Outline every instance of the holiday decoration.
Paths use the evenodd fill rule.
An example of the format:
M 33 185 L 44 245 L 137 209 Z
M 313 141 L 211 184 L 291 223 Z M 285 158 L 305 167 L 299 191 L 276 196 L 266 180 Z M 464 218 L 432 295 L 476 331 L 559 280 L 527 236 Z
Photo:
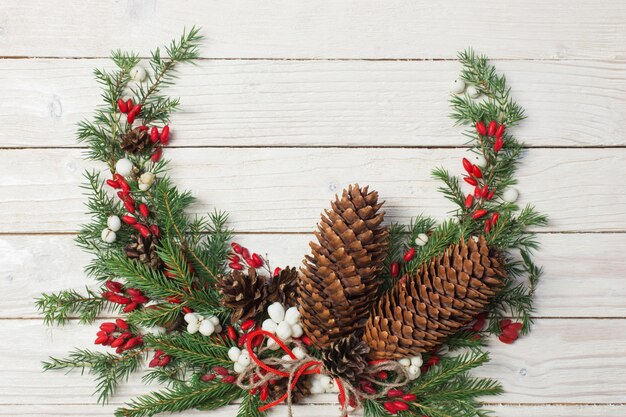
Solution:
M 470 140 L 468 153 L 452 168 L 459 176 L 441 167 L 432 171 L 443 195 L 455 205 L 454 217 L 441 223 L 420 214 L 407 225 L 386 223 L 377 191 L 350 184 L 323 213 L 302 268 L 271 267 L 268 259 L 234 241 L 225 213 L 215 212 L 203 218 L 185 214 L 193 200 L 189 192 L 179 190 L 167 175 L 166 147 L 174 138 L 169 116 L 180 101 L 166 96 L 162 90 L 173 82 L 178 65 L 195 60 L 201 38 L 194 28 L 165 48 L 153 52 L 145 69 L 137 55 L 114 52 L 115 71 L 96 70 L 105 104 L 97 108 L 93 121 L 79 123 L 78 138 L 88 148 L 87 157 L 104 165 L 106 172 L 86 171 L 87 207 L 93 219 L 78 232 L 77 245 L 94 255 L 85 272 L 98 283 L 82 293 L 74 290 L 42 295 L 36 302 L 47 324 L 63 324 L 76 316 L 84 323 L 97 323 L 93 340 L 98 349 L 75 349 L 65 358 L 51 358 L 43 364 L 46 370 L 77 368 L 95 375 L 98 402 L 108 402 L 120 383 L 136 372 L 145 371 L 144 380 L 166 385 L 161 389 L 134 399 L 116 411 L 116 417 L 143 417 L 192 409 L 209 410 L 238 403 L 237 417 L 259 417 L 275 406 L 285 402 L 291 416 L 291 405 L 311 394 L 336 393 L 342 417 L 360 408 L 367 417 L 405 416 L 470 417 L 485 415 L 477 398 L 502 392 L 496 380 L 472 376 L 470 371 L 490 360 L 483 341 L 490 336 L 504 344 L 511 344 L 530 331 L 533 296 L 541 270 L 531 260 L 538 243 L 527 228 L 545 225 L 547 219 L 530 206 L 518 207 L 515 173 L 523 146 L 510 133 L 524 117 L 504 79 L 486 59 L 469 51 L 460 54 L 461 76 L 452 86 L 452 116 Z

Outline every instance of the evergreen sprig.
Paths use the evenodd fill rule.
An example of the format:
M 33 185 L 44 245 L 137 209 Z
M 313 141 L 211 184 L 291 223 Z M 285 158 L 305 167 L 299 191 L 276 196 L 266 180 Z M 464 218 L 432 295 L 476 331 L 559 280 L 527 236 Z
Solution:
M 92 323 L 103 310 L 114 306 L 101 296 L 101 291 L 94 291 L 86 286 L 84 295 L 72 289 L 53 294 L 43 293 L 35 302 L 37 308 L 43 315 L 45 325 L 64 325 L 77 314 L 82 324 Z

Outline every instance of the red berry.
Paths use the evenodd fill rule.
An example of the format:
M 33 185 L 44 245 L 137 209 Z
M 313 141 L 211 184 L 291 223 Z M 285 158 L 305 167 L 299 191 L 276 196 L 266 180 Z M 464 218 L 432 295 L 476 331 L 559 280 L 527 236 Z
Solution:
M 496 138 L 500 138 L 503 136 L 505 129 L 505 125 L 503 124 L 501 124 L 498 128 L 495 133 Z
M 494 225 L 498 222 L 499 216 L 500 215 L 496 212 L 492 215 L 491 219 L 491 223 Z
M 193 312 L 194 310 L 187 306 L 183 306 L 182 308 L 182 312 L 185 314 L 187 314 Z
M 478 166 L 474 165 L 473 164 L 472 170 L 472 174 L 477 178 L 482 178 L 482 172 L 480 168 Z
M 380 371 L 374 376 L 378 379 L 382 380 L 386 380 L 388 377 L 388 376 L 387 372 L 383 371 Z
M 125 320 L 121 319 L 116 319 L 116 325 L 121 329 L 126 330 L 129 328 L 128 324 Z
M 261 385 L 259 397 L 261 401 L 265 402 L 267 399 L 269 395 L 269 388 L 268 384 L 266 384 L 262 386 Z
M 159 138 L 159 135 L 158 128 L 155 126 L 151 128 L 150 133 L 150 138 L 151 142 L 155 143 L 157 142 Z
M 387 392 L 388 397 L 392 398 L 396 397 L 400 397 L 404 395 L 404 391 L 403 391 L 399 389 L 392 389 Z
M 487 197 L 489 193 L 489 189 L 487 184 L 484 184 L 482 188 L 481 189 L 481 197 Z
M 126 341 L 126 339 L 122 337 L 117 337 L 111 344 L 110 346 L 115 348 L 118 347 L 122 346 Z
M 115 189 L 119 189 L 120 188 L 120 184 L 116 181 L 109 179 L 107 179 L 106 182 L 109 186 Z
M 229 267 L 234 270 L 243 270 L 243 266 L 240 263 L 236 262 L 231 262 L 230 264 L 229 262 Z
M 392 277 L 397 277 L 399 274 L 399 265 L 397 262 L 393 262 L 390 266 L 390 273 Z
M 480 187 L 476 186 L 474 189 L 474 197 L 476 198 L 480 198 L 481 196 L 481 191 Z
M 136 224 L 135 227 L 145 239 L 146 238 L 151 234 L 149 229 L 145 226 L 141 224 Z
M 130 111 L 127 115 L 127 123 L 129 124 L 133 124 L 137 115 L 137 113 Z
M 402 411 L 408 410 L 409 408 L 408 404 L 407 404 L 402 401 L 394 401 L 394 403 L 393 403 L 397 410 Z
M 235 328 L 232 326 L 228 326 L 227 331 L 228 336 L 231 340 L 236 341 L 238 337 Z
M 496 130 L 498 126 L 496 122 L 496 121 L 493 120 L 489 122 L 489 123 L 487 131 L 489 136 L 494 136 L 496 132 Z
M 467 174 L 472 174 L 473 169 L 473 165 L 467 158 L 463 158 L 462 161 L 464 169 L 469 173 Z
M 123 347 L 124 350 L 129 350 L 139 345 L 140 339 L 137 337 L 133 337 L 126 342 Z
M 397 412 L 398 411 L 393 402 L 388 401 L 383 404 L 384 408 L 391 414 L 394 414 L 394 416 Z
M 102 323 L 99 327 L 101 330 L 107 333 L 111 333 L 115 331 L 117 327 L 115 323 L 111 322 L 104 322 L 106 323 Z
M 433 366 L 438 364 L 440 359 L 439 356 L 435 355 L 434 355 L 427 361 L 427 365 L 429 366 Z
M 156 239 L 160 238 L 160 230 L 158 226 L 153 224 L 152 226 L 151 224 L 149 228 L 150 230 Z
M 161 149 L 160 147 L 155 149 L 151 156 L 151 161 L 155 163 L 159 161 L 162 155 L 162 147 Z
M 122 290 L 123 286 L 121 283 L 114 281 L 112 281 L 110 280 L 106 282 L 105 286 L 110 290 L 114 292 L 119 292 Z
M 478 121 L 475 126 L 478 133 L 483 136 L 487 134 L 487 130 L 484 123 L 482 121 Z
M 264 263 L 264 262 L 260 256 L 258 254 L 254 253 L 252 255 L 252 259 L 253 263 L 252 266 L 256 267 L 254 268 L 258 268 L 261 267 Z
M 135 310 L 138 306 L 139 305 L 135 302 L 131 302 L 124 307 L 123 311 L 124 313 L 128 313 Z
M 142 125 L 138 127 L 139 131 L 144 132 L 142 131 L 147 131 L 148 129 L 148 127 L 144 125 Z
M 102 344 L 109 339 L 107 335 L 102 335 L 104 336 L 99 336 L 95 339 L 94 344 Z
M 488 233 L 490 232 L 492 224 L 490 220 L 486 220 L 485 223 L 485 232 Z
M 146 204 L 142 203 L 139 206 L 139 210 L 141 215 L 144 217 L 148 217 L 149 215 L 149 210 Z
M 498 137 L 494 143 L 494 150 L 496 153 L 500 151 L 502 148 L 504 143 L 501 137 Z
M 127 305 L 131 303 L 131 300 L 128 298 L 123 296 L 117 295 L 113 295 L 109 297 L 109 301 L 119 304 Z
M 402 399 L 405 401 L 415 401 L 417 397 L 416 396 L 415 394 L 409 393 L 404 395 L 403 394 Z
M 305 335 L 300 338 L 300 339 L 306 346 L 310 346 L 312 343 L 311 339 L 307 336 Z
M 474 220 L 475 219 L 478 219 L 482 217 L 486 214 L 487 214 L 487 210 L 482 209 L 474 212 L 472 216 Z
M 124 205 L 127 211 L 134 215 L 135 211 L 134 201 L 129 197 L 129 198 L 125 199 L 124 201 Z
M 168 125 L 167 125 L 163 127 L 163 128 L 160 135 L 160 141 L 163 145 L 167 145 L 169 140 L 169 132 L 170 130 Z
M 224 376 L 229 375 L 229 371 L 225 368 L 221 366 L 215 366 L 213 369 L 213 370 L 216 374 Z
M 250 329 L 255 325 L 255 321 L 252 319 L 251 319 L 244 321 L 241 325 L 241 330 L 246 331 Z
M 408 262 L 413 259 L 413 258 L 415 254 L 415 250 L 414 248 L 410 248 L 404 255 L 403 258 L 405 262 Z
M 487 196 L 487 200 L 492 200 L 495 195 L 495 190 L 493 190 L 489 192 Z
M 470 208 L 472 206 L 473 202 L 473 196 L 470 194 L 468 194 L 465 201 L 465 206 L 466 208 Z
M 157 367 L 159 363 L 160 359 L 161 358 L 155 357 L 149 362 L 149 367 L 152 368 Z
M 209 382 L 214 380 L 215 378 L 215 374 L 208 373 L 203 375 L 199 378 L 204 382 Z
M 276 267 L 273 272 L 273 276 L 276 277 L 280 274 L 281 270 L 281 268 L 280 267 Z
M 244 259 L 250 257 L 250 254 L 248 249 L 244 247 L 242 247 L 242 251 L 241 254 Z
M 129 225 L 133 225 L 137 223 L 137 219 L 135 217 L 127 215 L 123 215 L 122 217 L 122 221 L 127 224 Z
M 128 111 L 133 108 L 134 105 L 132 99 L 128 99 L 126 102 L 127 111 Z
M 475 179 L 471 177 L 465 177 L 463 178 L 465 182 L 473 186 L 476 186 L 478 184 L 476 180 L 477 179 Z
M 231 375 L 223 377 L 221 381 L 224 383 L 233 383 L 235 381 L 235 377 Z
M 125 101 L 121 99 L 118 99 L 117 104 L 118 104 L 118 108 L 121 113 L 127 113 L 128 111 L 128 107 Z
M 504 343 L 509 344 L 511 344 L 516 340 L 508 337 L 503 334 L 502 333 L 499 337 L 499 340 Z
M 500 321 L 500 328 L 503 329 L 511 325 L 511 323 L 512 323 L 510 319 L 505 319 Z
M 247 338 L 247 333 L 242 333 L 244 334 L 240 335 L 239 339 L 237 342 L 237 343 L 239 347 L 243 347 L 246 342 Z
M 242 254 L 243 248 L 238 244 L 234 242 L 232 244 L 231 242 L 231 247 L 232 247 L 234 252 L 238 254 Z

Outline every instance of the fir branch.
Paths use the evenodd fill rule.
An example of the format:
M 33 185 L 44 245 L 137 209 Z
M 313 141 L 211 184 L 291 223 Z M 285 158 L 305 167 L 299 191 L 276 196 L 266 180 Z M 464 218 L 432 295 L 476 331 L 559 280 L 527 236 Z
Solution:
M 434 390 L 439 389 L 454 378 L 462 375 L 467 372 L 484 364 L 489 361 L 489 355 L 485 352 L 469 352 L 454 356 L 448 356 L 442 357 L 439 365 L 433 367 L 423 376 L 418 379 L 411 387 L 411 392 L 418 396 L 427 395 L 431 395 Z
M 188 385 L 183 385 L 165 389 L 141 396 L 129 403 L 123 408 L 116 410 L 115 417 L 148 417 L 159 413 L 170 412 L 178 412 L 198 407 L 205 409 L 216 409 L 229 404 L 241 395 L 241 391 L 235 384 L 225 384 L 218 381 L 206 383 L 199 381 L 194 381 Z
M 262 403 L 257 395 L 252 395 L 247 390 L 244 394 L 243 398 L 237 413 L 237 417 L 263 417 L 267 414 L 258 410 L 263 404 Z
M 128 317 L 128 321 L 136 326 L 148 328 L 157 326 L 164 327 L 169 323 L 173 322 L 181 313 L 183 305 L 174 303 L 166 302 L 168 303 L 163 303 L 151 305 L 150 308 L 138 309 L 131 312 Z
M 82 374 L 86 371 L 90 374 L 94 375 L 97 383 L 96 391 L 99 403 L 106 403 L 115 391 L 119 383 L 128 379 L 131 374 L 138 369 L 141 362 L 143 350 L 135 350 L 127 352 L 121 355 L 115 355 L 108 353 L 94 352 L 87 350 L 77 349 L 69 353 L 68 358 L 62 359 L 54 358 L 50 357 L 48 362 L 43 362 L 44 371 L 53 370 L 65 369 L 69 371 L 73 369 L 80 369 Z
M 185 333 L 173 334 L 154 336 L 148 335 L 143 339 L 147 346 L 164 351 L 167 354 L 171 355 L 179 360 L 184 361 L 186 365 L 212 367 L 217 365 L 229 368 L 232 368 L 233 363 L 228 357 L 228 351 L 230 346 L 224 343 L 219 343 L 217 339 L 208 339 L 202 335 Z
M 77 313 L 81 323 L 89 323 L 93 322 L 101 311 L 108 307 L 112 307 L 112 304 L 100 296 L 101 291 L 96 292 L 87 287 L 85 287 L 85 294 L 81 294 L 75 290 L 71 289 L 62 291 L 58 293 L 43 293 L 35 302 L 37 308 L 44 317 L 44 324 L 49 325 L 63 325 Z
M 431 233 L 427 244 L 418 251 L 417 251 L 415 256 L 406 266 L 406 273 L 414 274 L 421 265 L 435 256 L 441 253 L 451 244 L 457 242 L 462 238 L 460 229 L 458 223 L 454 220 L 448 220 L 437 226 Z

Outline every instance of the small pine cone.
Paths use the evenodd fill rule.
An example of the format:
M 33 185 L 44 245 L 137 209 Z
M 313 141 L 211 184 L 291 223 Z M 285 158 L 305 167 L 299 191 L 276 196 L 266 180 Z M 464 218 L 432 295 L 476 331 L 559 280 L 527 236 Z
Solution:
M 308 376 L 303 376 L 299 378 L 297 383 L 292 390 L 292 403 L 296 404 L 300 402 L 310 394 L 311 384 L 310 380 Z M 282 397 L 287 391 L 287 389 L 289 378 L 286 377 L 276 380 L 276 383 L 270 385 L 270 399 L 274 401 Z
M 279 302 L 285 306 L 294 306 L 297 302 L 297 284 L 298 273 L 296 268 L 287 267 L 269 281 L 269 300 L 271 303 L 275 302 Z
M 161 261 L 157 254 L 152 236 L 144 237 L 140 235 L 135 236 L 136 241 L 127 245 L 124 250 L 127 256 L 132 259 L 137 259 L 141 262 L 149 265 L 154 268 L 158 268 L 161 265 Z
M 439 345 L 450 335 L 473 320 L 490 303 L 506 281 L 507 277 L 499 254 L 488 247 L 484 238 L 480 237 L 477 242 L 471 238 L 467 241 L 452 245 L 441 254 L 420 266 L 416 274 L 400 281 L 376 303 L 366 324 L 363 339 L 370 347 L 370 359 L 399 359 L 431 350 Z
M 139 128 L 135 128 L 124 134 L 121 137 L 121 149 L 128 153 L 135 154 L 139 153 L 145 150 L 151 143 L 148 132 L 147 130 L 140 130 Z
M 355 381 L 360 375 L 364 373 L 368 365 L 367 356 L 370 349 L 362 339 L 354 334 L 332 343 L 329 348 L 322 351 L 322 359 L 325 368 L 333 377 L 339 377 L 348 381 Z
M 258 314 L 263 312 L 269 301 L 269 286 L 267 283 L 267 277 L 258 275 L 256 269 L 249 267 L 247 275 L 239 271 L 234 271 L 229 274 L 222 277 L 218 284 L 219 290 L 222 295 L 222 304 L 232 310 L 231 320 L 233 324 L 240 320 L 244 321 L 251 318 L 255 318 Z

